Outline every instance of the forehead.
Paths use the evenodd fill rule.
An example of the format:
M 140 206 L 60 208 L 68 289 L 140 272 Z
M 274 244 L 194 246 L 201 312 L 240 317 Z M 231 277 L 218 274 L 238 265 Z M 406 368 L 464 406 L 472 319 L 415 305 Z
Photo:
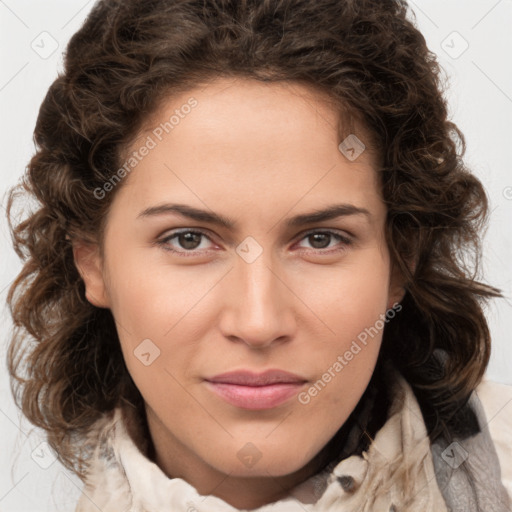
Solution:
M 127 179 L 126 188 L 145 202 L 165 200 L 169 196 L 184 195 L 196 202 L 203 197 L 217 204 L 225 203 L 228 194 L 230 205 L 242 208 L 252 205 L 255 209 L 262 199 L 282 207 L 300 201 L 305 205 L 342 200 L 363 203 L 376 199 L 379 194 L 373 154 L 366 150 L 352 162 L 340 149 L 340 115 L 327 96 L 309 87 L 295 83 L 267 83 L 243 79 L 219 79 L 208 84 L 165 98 L 154 113 L 147 118 L 139 135 L 125 154 L 127 158 L 150 141 L 151 148 Z M 365 133 L 356 127 L 356 136 L 363 144 L 366 139 Z
M 295 81 L 265 82 L 249 78 L 231 77 L 217 77 L 185 92 L 164 95 L 153 112 L 144 119 L 138 134 L 138 143 L 150 135 L 159 139 L 174 136 L 178 130 L 186 137 L 187 126 L 206 142 L 222 149 L 231 142 L 249 141 L 256 135 L 262 140 L 265 133 L 275 146 L 288 142 L 297 142 L 297 137 L 302 137 L 302 143 L 309 141 L 307 147 L 318 145 L 319 141 L 338 144 L 350 134 L 356 134 L 366 145 L 365 158 L 376 168 L 375 154 L 369 132 L 358 117 L 357 113 L 336 101 L 325 91 L 310 84 Z M 279 139 L 273 139 L 275 132 L 279 132 Z M 266 152 L 270 151 L 272 145 L 267 143 Z M 339 111 L 342 105 L 344 112 Z

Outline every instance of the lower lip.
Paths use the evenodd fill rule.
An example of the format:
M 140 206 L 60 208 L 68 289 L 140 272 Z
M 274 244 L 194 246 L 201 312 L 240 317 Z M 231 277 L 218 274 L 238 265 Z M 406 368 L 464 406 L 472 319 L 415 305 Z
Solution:
M 262 386 L 247 386 L 224 383 L 206 381 L 211 390 L 230 404 L 241 408 L 253 410 L 261 410 L 273 408 L 285 402 L 298 393 L 299 389 L 303 387 L 304 383 L 300 382 L 294 383 L 280 383 Z

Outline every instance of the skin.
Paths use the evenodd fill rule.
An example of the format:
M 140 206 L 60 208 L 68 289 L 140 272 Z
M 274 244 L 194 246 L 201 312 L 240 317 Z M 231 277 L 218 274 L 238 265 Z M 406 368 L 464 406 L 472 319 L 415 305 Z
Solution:
M 202 494 L 212 494 L 239 508 L 254 508 L 278 499 L 315 472 L 315 457 L 345 422 L 362 395 L 373 373 L 381 342 L 381 331 L 306 405 L 294 397 L 276 408 L 255 411 L 232 406 L 207 389 L 204 379 L 231 370 L 250 369 L 258 373 L 274 367 L 296 373 L 308 381 L 302 389 L 307 391 L 349 348 L 360 332 L 372 326 L 404 293 L 393 273 L 384 233 L 386 209 L 381 197 L 374 162 L 368 150 L 351 162 L 338 150 L 337 115 L 321 94 L 298 84 L 264 83 L 247 79 L 222 78 L 164 102 L 129 151 L 139 148 L 153 128 L 164 122 L 192 96 L 199 104 L 143 158 L 118 187 L 107 218 L 103 257 L 95 244 L 75 243 L 75 261 L 85 281 L 87 300 L 99 307 L 110 308 L 115 318 L 126 365 L 146 403 L 147 419 L 159 467 L 170 477 L 184 478 Z M 172 213 L 139 217 L 145 209 L 176 202 L 219 214 L 236 222 L 236 230 Z M 368 211 L 287 228 L 286 219 L 342 202 Z M 161 354 L 146 367 L 133 353 L 144 339 L 150 339 Z M 236 250 L 247 237 L 253 237 L 263 252 L 249 264 Z M 175 237 L 160 245 L 156 243 L 184 228 L 203 230 L 207 234 L 188 241 Z M 262 457 L 250 468 L 237 455 L 250 441 Z M 304 233 L 311 230 L 334 232 L 318 239 Z M 336 234 L 349 238 L 350 244 L 336 238 Z M 355 133 L 364 141 L 363 131 Z

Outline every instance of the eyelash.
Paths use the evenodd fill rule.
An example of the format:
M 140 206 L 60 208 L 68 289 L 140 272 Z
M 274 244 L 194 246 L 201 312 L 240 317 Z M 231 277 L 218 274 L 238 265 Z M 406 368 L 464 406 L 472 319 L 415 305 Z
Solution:
M 192 257 L 197 255 L 199 251 L 195 249 L 193 250 L 186 250 L 180 251 L 170 248 L 168 244 L 172 239 L 176 238 L 180 235 L 190 233 L 204 236 L 211 241 L 210 237 L 203 231 L 195 229 L 184 229 L 184 230 L 172 232 L 171 234 L 161 239 L 156 241 L 156 244 L 160 246 L 165 250 L 185 257 Z M 340 248 L 328 250 L 324 249 L 315 249 L 305 250 L 308 252 L 319 252 L 323 254 L 330 254 L 344 251 L 349 246 L 352 244 L 353 240 L 347 236 L 342 235 L 336 232 L 328 230 L 321 230 L 317 229 L 306 232 L 299 241 L 300 241 L 312 235 L 317 234 L 331 235 L 340 241 L 344 246 Z

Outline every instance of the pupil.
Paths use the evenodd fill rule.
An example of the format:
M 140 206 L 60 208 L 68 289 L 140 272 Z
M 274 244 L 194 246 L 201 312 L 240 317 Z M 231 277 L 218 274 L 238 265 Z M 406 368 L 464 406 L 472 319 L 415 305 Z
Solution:
M 185 233 L 179 235 L 179 241 L 183 248 L 188 249 L 195 249 L 200 243 L 200 237 L 203 235 L 196 233 Z
M 328 234 L 323 233 L 319 233 L 311 235 L 310 235 L 309 239 L 314 239 L 313 240 L 312 244 L 310 240 L 311 245 L 315 248 L 324 248 L 328 246 L 329 244 L 330 239 L 330 235 Z M 320 247 L 314 244 L 319 241 L 320 241 Z M 322 237 L 324 242 L 322 245 Z

